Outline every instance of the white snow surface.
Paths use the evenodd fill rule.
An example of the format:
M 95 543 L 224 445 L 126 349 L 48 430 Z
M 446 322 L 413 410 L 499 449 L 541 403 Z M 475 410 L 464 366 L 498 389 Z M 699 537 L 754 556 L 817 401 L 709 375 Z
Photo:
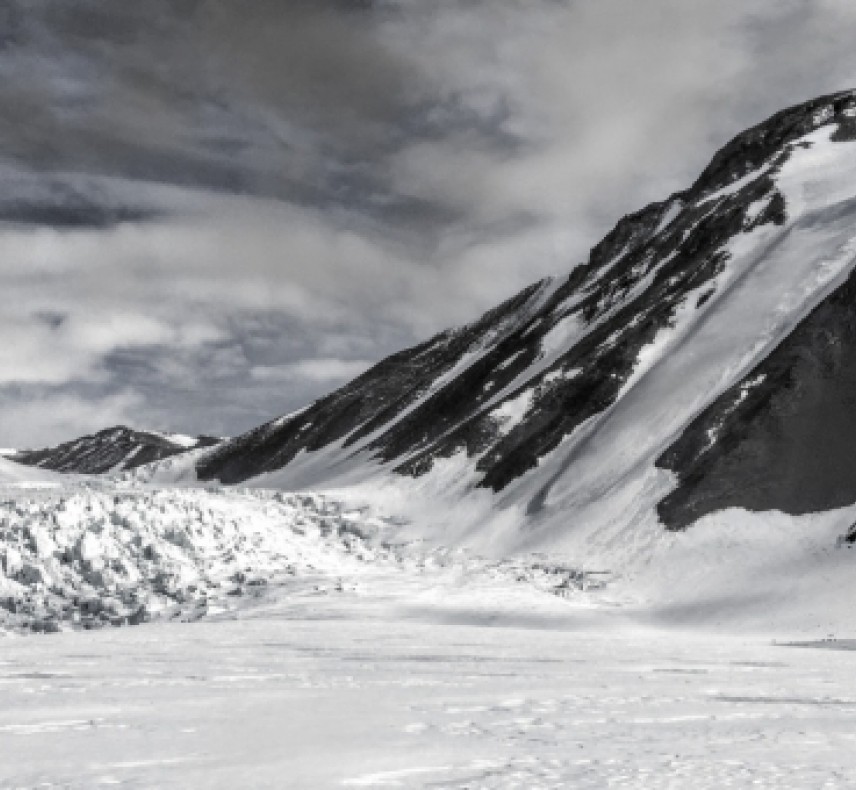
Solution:
M 0 486 L 57 487 L 66 483 L 70 479 L 53 472 L 22 465 L 10 460 L 6 457 L 0 457 Z M 16 451 L 10 451 L 7 455 L 11 455 Z
M 539 554 L 494 560 L 466 551 L 405 542 L 406 527 L 331 497 L 266 491 L 158 487 L 103 481 L 69 483 L 59 490 L 8 488 L 0 506 L 6 574 L 0 661 L 0 788 L 345 788 L 597 788 L 848 787 L 856 781 L 853 745 L 856 705 L 852 689 L 854 552 L 834 540 L 856 510 L 801 520 L 731 511 L 708 519 L 692 532 L 651 543 L 647 569 L 584 567 L 568 558 Z M 18 636 L 27 619 L 35 623 L 59 599 L 81 616 L 58 620 L 61 633 Z M 99 628 L 124 617 L 144 599 L 155 621 L 134 628 Z M 51 575 L 50 583 L 19 571 L 26 564 Z M 4 608 L 10 596 L 24 603 L 13 613 Z
M 175 445 L 189 449 L 196 447 L 199 441 L 197 437 L 193 437 L 188 435 L 177 433 L 159 433 L 163 438 Z
M 510 432 L 516 424 L 518 424 L 531 409 L 534 401 L 535 394 L 534 390 L 525 390 L 517 396 L 503 402 L 501 406 L 495 409 L 491 413 L 491 417 L 499 422 L 501 432 L 506 433 Z
M 680 200 L 672 200 L 670 203 L 653 234 L 656 236 L 669 227 L 674 220 L 680 215 L 684 207 L 684 206 Z

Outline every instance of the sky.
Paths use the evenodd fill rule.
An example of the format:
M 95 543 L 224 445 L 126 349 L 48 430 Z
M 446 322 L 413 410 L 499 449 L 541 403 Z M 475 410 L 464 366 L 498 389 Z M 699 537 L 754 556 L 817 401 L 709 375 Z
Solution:
M 308 404 L 390 354 L 447 327 L 464 323 L 541 277 L 567 274 L 621 216 L 689 185 L 721 144 L 784 106 L 856 85 L 856 4 L 848 0 L 386 0 L 6 0 L 0 4 L 0 364 L 0 447 L 39 447 L 112 425 L 230 436 Z

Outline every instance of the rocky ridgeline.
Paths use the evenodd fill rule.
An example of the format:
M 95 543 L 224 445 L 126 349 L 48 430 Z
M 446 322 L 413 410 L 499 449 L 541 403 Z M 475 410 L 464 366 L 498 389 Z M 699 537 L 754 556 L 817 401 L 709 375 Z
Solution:
M 208 490 L 99 490 L 91 486 L 68 490 L 16 492 L 15 498 L 0 500 L 0 631 L 54 632 L 70 628 L 91 629 L 109 625 L 139 624 L 160 617 L 196 618 L 229 608 L 243 596 L 256 595 L 270 582 L 287 575 L 322 572 L 333 576 L 378 555 L 367 540 L 382 524 L 360 514 L 345 513 L 340 506 L 318 496 Z

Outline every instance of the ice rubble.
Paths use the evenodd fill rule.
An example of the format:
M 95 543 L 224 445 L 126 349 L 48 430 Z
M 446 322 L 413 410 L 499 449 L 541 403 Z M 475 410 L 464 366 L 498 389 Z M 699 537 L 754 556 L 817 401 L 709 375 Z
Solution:
M 605 576 L 539 558 L 493 561 L 459 550 L 427 548 L 418 543 L 390 543 L 385 540 L 399 525 L 325 496 L 248 489 L 148 487 L 104 480 L 97 482 L 77 482 L 53 489 L 19 487 L 0 496 L 0 632 L 55 632 L 68 629 L 93 629 L 108 625 L 137 625 L 156 618 L 191 620 L 240 608 L 255 599 L 262 599 L 267 588 L 288 587 L 291 594 L 338 592 L 362 578 L 388 573 L 404 584 L 438 575 L 466 581 L 467 585 L 493 584 L 518 586 L 564 598 L 605 587 Z
M 375 553 L 363 541 L 378 527 L 371 518 L 355 517 L 321 496 L 200 490 L 111 488 L 80 485 L 51 491 L 20 489 L 0 500 L 0 628 L 53 632 L 66 627 L 96 628 L 106 624 L 139 624 L 159 615 L 194 619 L 229 605 L 228 601 L 257 591 L 278 577 L 324 568 L 331 577 Z

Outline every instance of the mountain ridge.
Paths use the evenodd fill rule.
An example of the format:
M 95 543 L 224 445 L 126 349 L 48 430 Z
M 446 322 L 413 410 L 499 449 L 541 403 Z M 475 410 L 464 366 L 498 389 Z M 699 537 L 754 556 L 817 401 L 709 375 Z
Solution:
M 89 474 L 103 474 L 109 472 L 130 470 L 192 450 L 217 444 L 221 440 L 214 437 L 205 436 L 191 437 L 175 434 L 137 430 L 124 425 L 117 425 L 52 447 L 35 450 L 20 450 L 9 456 L 9 460 L 28 466 L 64 473 Z
M 563 522 L 565 513 L 585 514 L 592 522 L 631 523 L 646 508 L 669 530 L 683 530 L 708 513 L 731 507 L 783 509 L 799 514 L 856 502 L 856 484 L 817 483 L 800 502 L 769 480 L 807 480 L 796 446 L 781 454 L 795 467 L 784 475 L 771 448 L 776 403 L 811 414 L 810 404 L 787 395 L 798 390 L 766 371 L 783 347 L 789 372 L 808 355 L 823 366 L 823 350 L 808 348 L 823 331 L 849 338 L 847 302 L 817 330 L 805 329 L 805 322 L 844 294 L 856 256 L 856 95 L 848 90 L 788 108 L 740 134 L 718 151 L 690 187 L 626 216 L 592 249 L 588 260 L 564 276 L 538 281 L 465 326 L 447 330 L 385 359 L 349 383 L 297 412 L 276 419 L 190 458 L 199 481 L 301 488 L 343 484 L 373 476 L 399 480 L 429 478 L 439 465 L 452 470 L 456 498 L 486 491 L 501 508 L 513 508 L 518 523 Z M 628 491 L 639 489 L 645 496 L 622 514 Z M 745 475 L 754 475 L 755 495 L 742 490 Z M 749 412 L 765 391 L 764 405 Z M 839 370 L 850 363 L 839 354 Z
M 689 188 L 622 218 L 591 252 L 589 259 L 566 276 L 534 284 L 469 325 L 445 332 L 383 361 L 360 377 L 288 419 L 275 420 L 222 445 L 198 461 L 199 478 L 237 484 L 287 468 L 298 455 L 336 448 L 331 468 L 354 458 L 415 478 L 429 473 L 437 461 L 465 453 L 475 473 L 471 485 L 500 493 L 528 475 L 546 457 L 608 416 L 612 408 L 648 373 L 641 361 L 660 345 L 689 332 L 756 271 L 758 262 L 780 253 L 812 211 L 801 205 L 801 161 L 827 142 L 808 138 L 828 128 L 830 145 L 847 144 L 856 129 L 856 98 L 851 90 L 821 97 L 781 111 L 726 143 Z M 795 294 L 811 286 L 813 271 L 810 265 L 793 276 Z M 530 515 L 545 505 L 550 487 L 548 481 L 528 503 Z M 689 522 L 671 519 L 668 506 L 657 511 L 671 528 L 685 528 Z M 572 449 L 557 475 L 565 475 L 580 451 Z M 673 471 L 682 486 L 689 475 L 664 463 L 657 467 Z M 722 391 L 743 379 L 736 369 Z M 794 184 L 788 196 L 779 181 Z M 689 413 L 681 431 L 698 415 Z M 670 457 L 666 447 L 656 457 Z

